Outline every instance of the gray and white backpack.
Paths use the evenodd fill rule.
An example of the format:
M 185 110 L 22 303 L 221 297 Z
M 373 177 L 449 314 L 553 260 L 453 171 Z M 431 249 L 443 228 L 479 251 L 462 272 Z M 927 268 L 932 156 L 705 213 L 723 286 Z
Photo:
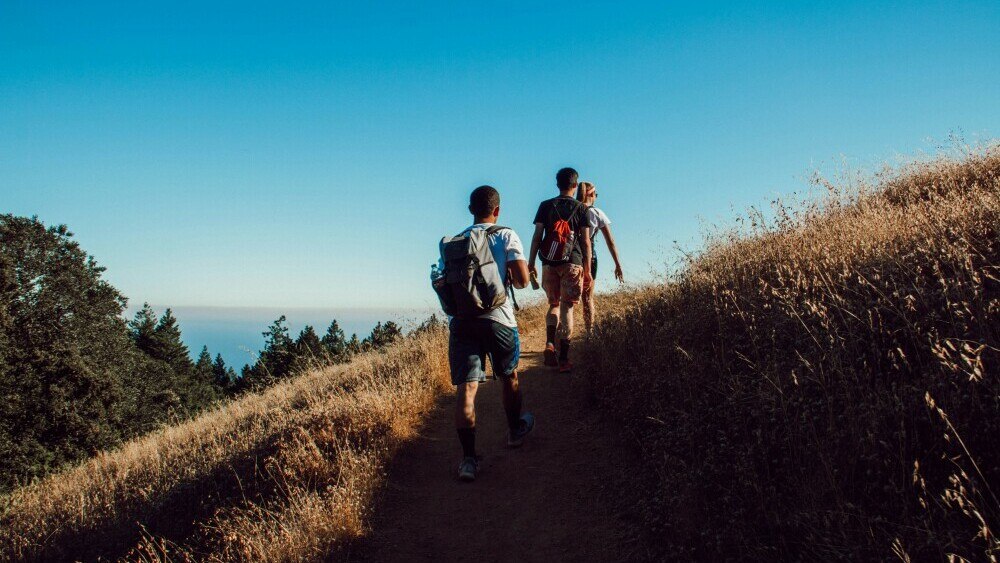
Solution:
M 507 298 L 507 288 L 504 282 L 504 275 L 500 271 L 489 246 L 488 236 L 509 228 L 495 225 L 485 229 L 474 229 L 454 237 L 444 237 L 440 244 L 440 253 L 444 268 L 432 282 L 446 315 L 462 318 L 475 318 L 496 309 L 505 303 Z

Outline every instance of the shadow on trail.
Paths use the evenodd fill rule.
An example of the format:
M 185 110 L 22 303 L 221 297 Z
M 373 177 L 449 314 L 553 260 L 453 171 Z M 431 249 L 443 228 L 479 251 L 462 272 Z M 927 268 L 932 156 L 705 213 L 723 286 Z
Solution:
M 627 555 L 628 527 L 621 516 L 627 508 L 611 494 L 615 480 L 624 478 L 623 468 L 631 465 L 631 454 L 600 420 L 583 374 L 562 375 L 542 365 L 541 336 L 526 338 L 519 371 L 524 392 L 524 409 L 537 415 L 537 427 L 521 449 L 506 448 L 506 428 L 499 382 L 491 380 L 481 386 L 477 398 L 477 448 L 483 457 L 480 474 L 473 484 L 460 483 L 456 477 L 461 452 L 454 430 L 451 395 L 442 398 L 415 439 L 401 448 L 390 465 L 388 481 L 375 508 L 370 534 L 333 557 L 339 560 L 384 561 L 443 561 L 476 560 L 488 561 L 617 560 Z

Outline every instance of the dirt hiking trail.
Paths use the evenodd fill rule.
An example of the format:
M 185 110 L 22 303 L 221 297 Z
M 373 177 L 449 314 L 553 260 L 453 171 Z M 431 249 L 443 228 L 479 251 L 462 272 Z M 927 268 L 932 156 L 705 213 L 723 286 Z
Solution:
M 545 331 L 534 331 L 522 341 L 522 357 L 519 370 L 524 397 L 524 409 L 537 415 L 536 427 L 520 449 L 506 448 L 506 426 L 501 401 L 501 383 L 491 380 L 480 386 L 477 398 L 477 448 L 482 458 L 479 475 L 474 483 L 460 483 L 456 476 L 461 454 L 453 423 L 453 396 L 445 396 L 429 416 L 419 435 L 398 452 L 389 469 L 388 483 L 376 507 L 370 535 L 337 556 L 350 561 L 608 561 L 629 558 L 628 526 L 612 493 L 612 480 L 624 478 L 623 471 L 632 462 L 624 445 L 607 430 L 591 398 L 589 386 L 579 366 L 574 374 L 559 374 L 542 364 Z

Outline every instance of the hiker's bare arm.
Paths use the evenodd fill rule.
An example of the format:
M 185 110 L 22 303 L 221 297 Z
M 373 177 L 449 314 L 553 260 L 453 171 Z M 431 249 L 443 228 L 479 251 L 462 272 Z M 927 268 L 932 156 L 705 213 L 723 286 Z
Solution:
M 620 282 L 624 282 L 623 274 L 616 245 L 610 226 L 606 225 L 600 229 L 604 237 L 611 255 L 615 264 L 615 270 L 614 274 L 616 279 Z
M 535 271 L 535 263 L 542 239 L 544 225 L 541 223 L 535 223 L 535 231 L 532 238 L 530 249 L 528 264 L 528 272 Z
M 517 260 L 508 263 L 509 279 L 514 287 L 518 289 L 525 288 L 529 282 L 529 272 L 527 262 L 523 260 Z
M 591 266 L 593 251 L 591 243 L 590 232 L 589 226 L 585 226 L 580 229 L 580 237 L 582 237 L 584 275 L 584 279 L 591 279 Z

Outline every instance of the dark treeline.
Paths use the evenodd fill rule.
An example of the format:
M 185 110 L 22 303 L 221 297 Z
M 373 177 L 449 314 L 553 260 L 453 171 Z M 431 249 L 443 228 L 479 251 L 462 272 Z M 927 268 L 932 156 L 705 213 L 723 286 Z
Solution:
M 204 346 L 194 360 L 182 339 L 177 320 L 169 309 L 158 316 L 147 304 L 128 322 L 123 317 L 127 299 L 101 277 L 104 269 L 82 250 L 65 226 L 46 227 L 37 219 L 0 214 L 0 492 L 172 422 L 192 416 L 219 402 L 248 391 L 258 391 L 314 365 L 347 362 L 354 354 L 382 348 L 403 336 L 400 327 L 393 322 L 379 323 L 367 338 L 347 337 L 334 319 L 322 337 L 309 325 L 292 339 L 282 315 L 264 333 L 266 345 L 253 365 L 244 366 L 239 374 Z
M 369 336 L 361 340 L 354 333 L 349 340 L 335 319 L 321 338 L 312 326 L 306 326 L 295 339 L 291 338 L 283 314 L 264 333 L 265 345 L 254 365 L 244 365 L 239 378 L 230 377 L 225 383 L 227 391 L 237 393 L 249 390 L 259 390 L 310 367 L 347 362 L 353 356 L 362 352 L 384 348 L 403 336 L 401 328 L 393 322 L 378 323 Z M 215 361 L 221 363 L 221 357 L 217 357 Z M 207 350 L 203 350 L 203 356 L 207 355 Z

